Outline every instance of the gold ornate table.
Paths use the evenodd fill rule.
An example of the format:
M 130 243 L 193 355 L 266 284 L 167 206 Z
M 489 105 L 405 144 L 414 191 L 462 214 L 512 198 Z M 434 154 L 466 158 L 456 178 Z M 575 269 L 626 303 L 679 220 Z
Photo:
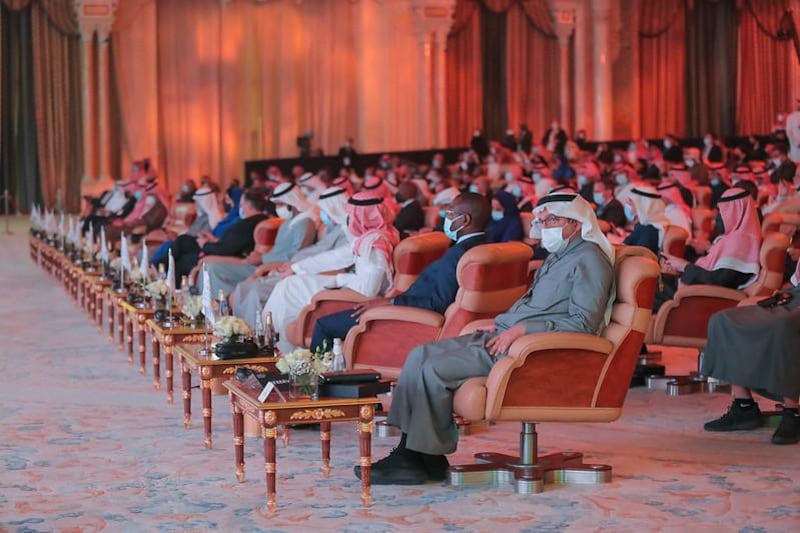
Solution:
M 152 349 L 152 358 L 154 385 L 155 389 L 160 389 L 160 353 L 163 346 L 165 358 L 165 374 L 168 404 L 173 404 L 173 374 L 174 364 L 173 359 L 174 345 L 182 345 L 201 344 L 205 342 L 206 328 L 178 324 L 174 327 L 166 327 L 152 318 L 146 321 L 145 326 L 151 335 Z M 175 322 L 179 321 L 181 315 L 177 314 L 172 318 Z
M 204 346 L 197 344 L 180 344 L 175 348 L 181 362 L 184 412 L 184 427 L 187 429 L 191 427 L 191 372 L 195 369 L 201 380 L 204 427 L 205 433 L 204 443 L 206 448 L 212 448 L 212 401 L 211 380 L 217 378 L 229 378 L 234 376 L 237 368 L 244 367 L 256 372 L 271 372 L 276 371 L 275 365 L 277 357 L 259 357 L 222 360 L 212 359 L 210 355 L 204 353 Z
M 114 342 L 116 333 L 118 332 L 118 341 L 120 349 L 124 349 L 125 342 L 124 311 L 120 303 L 126 299 L 127 292 L 118 292 L 111 287 L 105 288 L 105 294 L 108 310 L 109 334 L 111 342 Z
M 273 513 L 276 509 L 276 441 L 278 424 L 308 424 L 319 423 L 322 454 L 322 471 L 324 478 L 330 474 L 330 454 L 331 422 L 356 421 L 360 442 L 360 464 L 362 472 L 361 487 L 362 506 L 369 507 L 371 503 L 370 471 L 371 467 L 371 438 L 375 405 L 381 401 L 376 397 L 370 397 L 353 399 L 333 398 L 322 398 L 318 400 L 306 400 L 263 403 L 258 400 L 259 390 L 248 388 L 232 378 L 223 384 L 227 389 L 232 406 L 236 476 L 239 482 L 244 481 L 244 414 L 254 419 L 261 425 L 264 442 L 264 453 L 268 510 Z
M 140 308 L 124 299 L 120 299 L 118 303 L 122 311 L 126 332 L 127 350 L 129 363 L 133 363 L 134 359 L 133 344 L 133 340 L 134 328 L 137 332 L 138 348 L 140 364 L 139 374 L 145 375 L 146 369 L 146 333 L 145 322 L 155 314 L 155 310 L 150 308 Z

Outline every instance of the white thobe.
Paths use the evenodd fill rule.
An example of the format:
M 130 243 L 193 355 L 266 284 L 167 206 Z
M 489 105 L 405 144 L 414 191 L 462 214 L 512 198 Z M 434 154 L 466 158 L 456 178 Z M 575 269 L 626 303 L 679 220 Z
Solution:
M 674 225 L 682 228 L 686 230 L 691 238 L 692 234 L 692 223 L 691 219 L 679 206 L 672 204 L 666 206 L 665 210 L 665 214 L 669 220 L 671 225 Z
M 792 161 L 796 163 L 800 163 L 800 111 L 795 111 L 788 116 L 786 120 L 786 125 L 785 127 L 790 146 L 790 151 L 789 156 Z

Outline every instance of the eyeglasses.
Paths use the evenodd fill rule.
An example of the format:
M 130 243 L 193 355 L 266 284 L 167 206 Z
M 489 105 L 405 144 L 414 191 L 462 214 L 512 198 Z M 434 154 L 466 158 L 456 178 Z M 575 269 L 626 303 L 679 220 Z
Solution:
M 565 225 L 568 221 L 568 219 L 554 215 L 550 215 L 543 220 L 538 218 L 534 221 L 535 227 L 543 227 L 547 228 L 552 227 L 557 227 Z

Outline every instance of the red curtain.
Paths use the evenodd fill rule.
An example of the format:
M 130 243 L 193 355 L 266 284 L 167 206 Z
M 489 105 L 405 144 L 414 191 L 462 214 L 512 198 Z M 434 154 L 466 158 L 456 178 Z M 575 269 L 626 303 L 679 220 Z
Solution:
M 640 132 L 645 137 L 659 137 L 667 133 L 683 135 L 686 129 L 685 120 L 686 97 L 685 74 L 685 0 L 642 0 L 639 34 L 640 82 L 641 105 L 640 110 Z
M 455 10 L 454 23 L 447 41 L 446 60 L 447 106 L 447 140 L 449 146 L 463 146 L 469 142 L 471 131 L 482 128 L 482 117 L 481 46 L 480 23 L 476 0 L 459 0 Z

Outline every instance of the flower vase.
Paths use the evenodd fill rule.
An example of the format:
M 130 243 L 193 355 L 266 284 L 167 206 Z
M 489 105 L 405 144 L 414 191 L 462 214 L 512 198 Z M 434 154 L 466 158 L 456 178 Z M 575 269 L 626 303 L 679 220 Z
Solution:
M 291 392 L 292 399 L 296 400 L 303 399 L 316 399 L 318 396 L 318 375 L 314 373 L 307 373 L 305 374 L 295 374 L 291 375 L 291 383 L 292 387 Z
M 156 321 L 162 322 L 167 319 L 168 314 L 166 308 L 166 299 L 162 298 L 153 298 L 154 317 Z

